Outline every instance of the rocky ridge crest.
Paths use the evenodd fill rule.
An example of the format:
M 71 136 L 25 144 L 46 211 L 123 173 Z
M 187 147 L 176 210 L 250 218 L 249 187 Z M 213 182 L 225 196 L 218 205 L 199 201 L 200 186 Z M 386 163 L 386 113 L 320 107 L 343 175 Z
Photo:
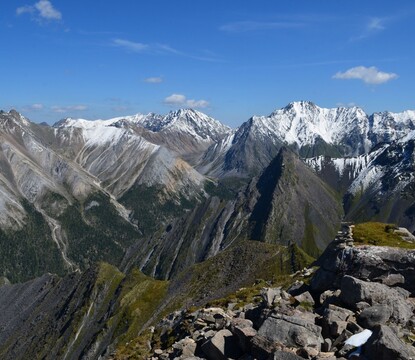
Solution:
M 415 274 L 415 251 L 397 248 L 359 245 L 354 242 L 352 228 L 346 225 L 316 263 L 318 270 L 314 267 L 293 275 L 297 280 L 288 287 L 265 287 L 254 298 L 253 302 L 246 303 L 229 300 L 222 302 L 220 307 L 214 304 L 195 311 L 185 311 L 172 313 L 151 329 L 152 345 L 148 359 L 154 360 L 161 359 L 187 360 L 248 359 L 311 359 L 315 360 L 330 359 L 414 359 L 415 320 L 414 309 L 415 288 L 412 280 Z

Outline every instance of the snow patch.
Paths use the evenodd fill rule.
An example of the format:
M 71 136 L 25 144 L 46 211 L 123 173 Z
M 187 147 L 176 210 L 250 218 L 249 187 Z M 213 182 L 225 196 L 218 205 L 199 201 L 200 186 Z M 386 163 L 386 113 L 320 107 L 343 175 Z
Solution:
M 372 334 L 372 331 L 367 329 L 366 329 L 361 332 L 351 336 L 351 337 L 346 340 L 345 345 L 349 345 L 357 347 L 364 345 L 368 340 Z

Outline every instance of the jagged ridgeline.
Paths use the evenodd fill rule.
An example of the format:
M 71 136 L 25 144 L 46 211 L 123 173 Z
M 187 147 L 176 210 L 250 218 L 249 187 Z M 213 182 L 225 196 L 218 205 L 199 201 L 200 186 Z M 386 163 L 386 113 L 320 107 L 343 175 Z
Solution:
M 296 102 L 267 116 L 254 116 L 237 129 L 231 129 L 208 116 L 193 110 L 178 110 L 163 116 L 150 113 L 104 120 L 65 119 L 52 126 L 35 124 L 14 111 L 0 113 L 0 269 L 2 292 L 6 297 L 0 299 L 7 325 L 0 332 L 1 357 L 13 359 L 23 358 L 27 350 L 33 357 L 60 358 L 95 358 L 125 344 L 164 313 L 195 304 L 200 305 L 260 280 L 277 281 L 302 268 L 319 256 L 334 237 L 343 218 L 353 221 L 386 221 L 405 226 L 414 232 L 415 196 L 413 188 L 415 123 L 415 112 L 366 114 L 359 108 L 322 109 L 310 102 Z M 39 336 L 28 338 L 35 324 L 39 324 Z M 20 308 L 25 309 L 15 323 L 8 314 L 17 314 Z M 16 300 L 16 308 L 7 298 Z

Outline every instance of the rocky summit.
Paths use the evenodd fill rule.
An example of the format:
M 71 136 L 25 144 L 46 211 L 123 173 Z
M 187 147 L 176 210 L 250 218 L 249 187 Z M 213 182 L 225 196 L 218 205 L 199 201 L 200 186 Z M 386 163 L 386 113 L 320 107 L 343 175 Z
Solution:
M 306 268 L 292 276 L 285 285 L 276 287 L 250 288 L 251 294 L 247 297 L 248 289 L 241 289 L 233 295 L 195 311 L 189 310 L 170 314 L 148 331 L 146 343 L 132 342 L 128 345 L 129 349 L 140 348 L 142 358 L 157 359 L 193 360 L 200 359 L 256 359 L 260 360 L 281 359 L 312 359 L 316 360 L 331 359 L 407 359 L 415 359 L 415 349 L 413 345 L 415 338 L 415 290 L 413 286 L 415 259 L 415 252 L 397 248 L 361 245 L 355 243 L 350 228 L 345 225 L 345 230 L 339 234 L 312 268 Z M 130 358 L 125 353 L 113 355 L 113 359 Z

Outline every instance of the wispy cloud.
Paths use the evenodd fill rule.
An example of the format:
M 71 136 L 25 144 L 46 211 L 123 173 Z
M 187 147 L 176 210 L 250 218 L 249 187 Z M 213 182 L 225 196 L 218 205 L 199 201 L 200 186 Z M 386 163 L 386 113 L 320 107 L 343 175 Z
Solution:
M 113 39 L 112 42 L 113 46 L 119 47 L 131 52 L 141 53 L 142 52 L 149 50 L 149 45 L 137 42 L 135 42 L 123 39 Z
M 192 54 L 187 53 L 179 50 L 169 45 L 160 43 L 148 44 L 142 43 L 120 38 L 116 38 L 111 40 L 110 45 L 121 48 L 129 52 L 138 53 L 173 55 L 178 56 L 204 61 L 213 62 L 223 62 L 220 58 L 211 54 L 207 54 L 205 50 L 202 55 Z
M 39 21 L 46 20 L 50 21 L 53 20 L 58 21 L 62 19 L 62 13 L 54 7 L 52 3 L 48 0 L 41 0 L 32 5 L 26 5 L 16 8 L 16 15 L 31 14 L 35 20 Z
M 144 82 L 152 84 L 158 84 L 163 82 L 163 78 L 161 77 L 151 77 L 144 79 Z
M 85 105 L 73 105 L 71 106 L 52 106 L 51 108 L 53 112 L 58 113 L 64 113 L 78 111 L 84 111 L 88 109 L 89 108 Z
M 349 108 L 355 107 L 359 107 L 360 106 L 355 103 L 356 102 L 342 103 L 341 102 L 336 104 L 336 107 Z
M 264 30 L 281 29 L 285 29 L 302 27 L 306 24 L 302 22 L 280 21 L 269 22 L 253 21 L 240 21 L 238 22 L 234 22 L 228 23 L 219 27 L 220 30 L 225 32 L 238 33 L 244 32 Z
M 44 109 L 44 105 L 40 103 L 36 103 L 29 105 L 25 106 L 22 108 L 21 109 L 22 112 L 27 112 L 40 111 Z
M 168 105 L 169 106 L 178 107 L 199 108 L 205 108 L 209 106 L 210 105 L 208 101 L 202 99 L 200 100 L 187 99 L 185 95 L 179 94 L 172 94 L 164 99 L 164 104 Z
M 379 18 L 378 17 L 370 19 L 367 25 L 367 30 L 370 31 L 380 31 L 385 29 L 385 19 Z
M 371 67 L 359 66 L 358 67 L 354 67 L 343 72 L 338 72 L 332 77 L 335 79 L 347 80 L 354 79 L 362 80 L 365 84 L 378 85 L 398 78 L 398 75 L 394 73 L 388 73 L 380 71 L 374 66 Z
M 364 27 L 359 35 L 350 38 L 350 41 L 354 42 L 355 41 L 359 41 L 373 36 L 385 30 L 386 30 L 386 23 L 390 20 L 387 18 L 373 17 L 365 21 Z

